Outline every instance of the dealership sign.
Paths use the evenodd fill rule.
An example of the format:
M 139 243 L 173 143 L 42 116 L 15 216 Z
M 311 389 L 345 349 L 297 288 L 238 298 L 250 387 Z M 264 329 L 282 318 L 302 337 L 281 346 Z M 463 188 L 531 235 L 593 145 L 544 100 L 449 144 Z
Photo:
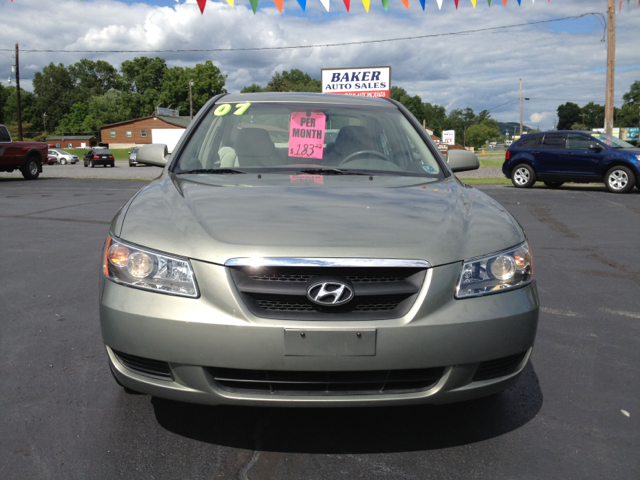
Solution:
M 344 68 L 334 69 L 321 69 L 322 93 L 328 93 L 374 97 L 389 97 L 391 72 L 391 66 L 379 67 Z
M 443 131 L 442 134 L 442 142 L 445 144 L 450 145 L 454 145 L 455 143 L 455 130 L 449 130 L 447 131 Z

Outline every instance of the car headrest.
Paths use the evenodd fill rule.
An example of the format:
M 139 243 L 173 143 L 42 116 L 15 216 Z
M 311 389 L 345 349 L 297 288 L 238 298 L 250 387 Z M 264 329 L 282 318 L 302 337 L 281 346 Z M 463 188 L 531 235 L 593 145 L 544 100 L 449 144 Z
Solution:
M 258 157 L 268 157 L 274 152 L 275 148 L 274 144 L 266 129 L 258 128 L 244 128 L 239 131 L 235 144 L 235 151 L 237 156 L 241 157 L 245 156 Z
M 370 134 L 367 128 L 363 126 L 343 126 L 340 130 L 336 138 L 335 145 L 335 151 L 343 155 L 348 155 L 355 152 L 365 150 L 373 150 L 373 142 Z

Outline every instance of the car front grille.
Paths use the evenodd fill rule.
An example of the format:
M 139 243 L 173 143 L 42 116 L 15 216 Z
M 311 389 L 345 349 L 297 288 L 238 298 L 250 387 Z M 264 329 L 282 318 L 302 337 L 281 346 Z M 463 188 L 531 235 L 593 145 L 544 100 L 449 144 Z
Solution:
M 526 354 L 526 351 L 518 354 L 493 360 L 482 362 L 479 365 L 473 378 L 473 381 L 489 380 L 509 375 L 514 373 Z
M 434 386 L 442 376 L 444 368 L 368 371 L 278 371 L 213 368 L 207 369 L 218 387 L 228 392 L 253 394 L 292 395 L 321 395 L 325 396 L 336 395 L 364 395 L 410 393 L 428 390 Z
M 256 316 L 264 318 L 302 320 L 378 320 L 398 318 L 406 314 L 413 305 L 422 286 L 427 269 L 419 267 L 380 267 L 372 266 L 360 267 L 276 266 L 230 266 L 230 273 L 236 287 L 248 309 Z M 354 298 L 347 303 L 339 306 L 318 305 L 307 297 L 307 290 L 313 283 L 326 278 L 337 279 L 353 286 Z

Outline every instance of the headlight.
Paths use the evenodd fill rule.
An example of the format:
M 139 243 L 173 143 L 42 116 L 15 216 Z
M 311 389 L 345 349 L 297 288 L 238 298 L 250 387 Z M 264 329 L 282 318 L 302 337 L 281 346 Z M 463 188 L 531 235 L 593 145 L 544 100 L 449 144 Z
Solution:
M 103 271 L 107 278 L 117 283 L 146 290 L 191 297 L 198 297 L 198 292 L 193 271 L 188 259 L 174 257 L 142 249 L 108 237 L 103 264 Z
M 529 246 L 527 242 L 513 249 L 482 258 L 466 260 L 463 265 L 455 296 L 461 298 L 490 294 L 524 286 L 533 280 L 532 259 Z

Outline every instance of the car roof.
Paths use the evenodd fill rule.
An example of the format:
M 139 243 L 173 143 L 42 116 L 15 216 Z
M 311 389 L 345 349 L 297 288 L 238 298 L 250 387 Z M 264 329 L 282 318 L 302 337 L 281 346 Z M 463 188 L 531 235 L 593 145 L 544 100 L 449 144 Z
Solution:
M 262 92 L 258 93 L 248 93 L 228 94 L 219 99 L 217 103 L 236 102 L 259 103 L 263 102 L 292 103 L 318 103 L 327 104 L 350 105 L 377 106 L 382 107 L 397 108 L 393 103 L 381 98 L 375 98 L 350 95 L 292 92 Z

